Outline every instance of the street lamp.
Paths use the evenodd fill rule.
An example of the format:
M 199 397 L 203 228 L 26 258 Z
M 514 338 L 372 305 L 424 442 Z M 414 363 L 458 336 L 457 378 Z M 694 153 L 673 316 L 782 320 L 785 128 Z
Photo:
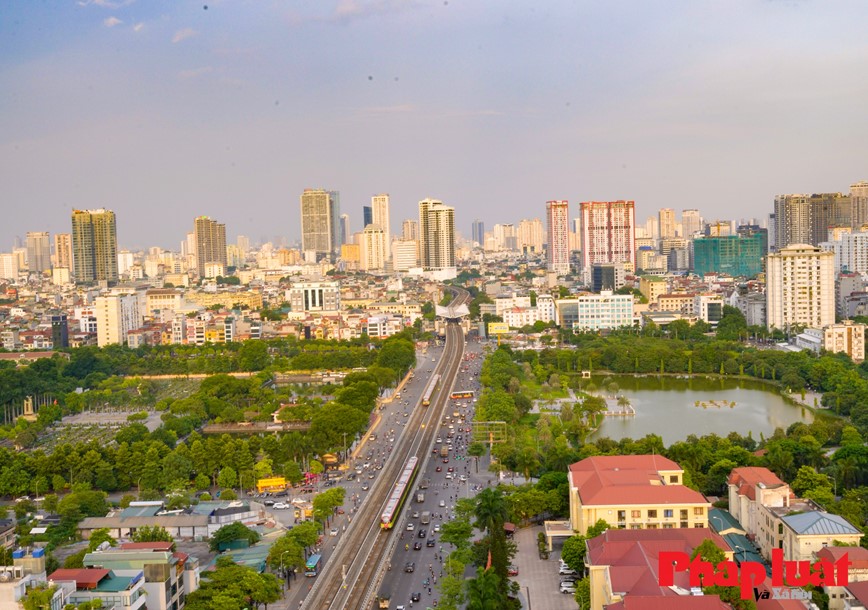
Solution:
M 286 572 L 285 574 L 284 567 L 283 558 L 289 551 L 288 549 L 281 554 L 280 559 L 280 567 L 281 577 L 283 581 L 283 582 L 284 587 L 287 583 Z

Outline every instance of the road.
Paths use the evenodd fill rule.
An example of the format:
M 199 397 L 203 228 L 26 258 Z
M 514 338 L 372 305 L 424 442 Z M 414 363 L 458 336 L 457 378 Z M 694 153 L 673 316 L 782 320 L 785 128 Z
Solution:
M 380 519 L 384 505 L 409 457 L 416 456 L 423 468 L 436 438 L 438 428 L 448 402 L 452 382 L 460 366 L 464 347 L 463 333 L 459 324 L 449 323 L 446 327 L 446 343 L 441 357 L 431 356 L 434 372 L 441 375 L 442 381 L 427 408 L 417 402 L 411 411 L 402 412 L 400 417 L 407 422 L 404 433 L 395 440 L 392 431 L 401 423 L 395 414 L 380 421 L 380 429 L 375 442 L 389 442 L 392 446 L 384 451 L 387 458 L 367 497 L 358 508 L 352 524 L 334 545 L 333 553 L 303 602 L 302 607 L 315 610 L 364 609 L 374 607 L 379 583 L 391 559 L 391 549 L 397 545 L 400 533 L 396 530 L 381 530 Z M 456 303 L 467 299 L 467 292 L 456 290 Z

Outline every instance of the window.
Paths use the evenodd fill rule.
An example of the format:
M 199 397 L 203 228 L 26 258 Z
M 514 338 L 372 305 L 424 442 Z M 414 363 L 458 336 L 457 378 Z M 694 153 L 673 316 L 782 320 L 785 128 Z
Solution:
M 688 510 L 686 509 L 681 509 L 680 512 L 680 518 L 683 519 L 687 519 L 688 517 Z
M 653 509 L 649 510 L 648 511 L 648 518 L 651 519 L 656 519 L 657 517 L 657 510 Z
M 631 513 L 631 518 L 637 519 L 635 518 L 641 518 L 641 511 L 639 510 L 632 510 Z
M 617 518 L 619 522 L 627 520 L 626 519 L 626 511 L 624 510 L 619 510 L 617 513 Z
M 669 478 L 669 482 L 677 484 L 678 482 L 678 475 L 670 475 Z
M 694 507 L 693 512 L 695 517 L 696 516 L 702 516 L 704 513 L 704 507 Z
M 674 514 L 674 510 L 672 509 L 664 509 L 664 518 L 672 518 Z

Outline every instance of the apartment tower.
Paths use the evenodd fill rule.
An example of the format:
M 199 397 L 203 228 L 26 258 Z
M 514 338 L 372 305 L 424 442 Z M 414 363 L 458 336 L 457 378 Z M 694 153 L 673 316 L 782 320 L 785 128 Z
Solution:
M 593 263 L 610 263 L 629 264 L 629 271 L 636 270 L 635 223 L 635 201 L 618 200 L 609 202 L 580 202 L 581 246 L 584 268 L 589 269 Z
M 372 223 L 378 226 L 383 230 L 388 258 L 388 245 L 391 241 L 390 225 L 390 198 L 389 194 L 379 194 L 372 197 L 371 207 L 372 209 Z
M 569 257 L 570 253 L 569 242 L 569 214 L 568 201 L 564 200 L 558 201 L 554 200 L 546 202 L 547 224 L 547 262 L 548 270 L 559 275 L 567 275 L 570 271 Z
M 455 268 L 455 247 L 454 208 L 432 199 L 423 199 L 419 204 L 420 261 L 423 268 L 434 270 Z
M 301 213 L 302 250 L 306 252 L 314 252 L 317 259 L 329 258 L 339 250 L 340 209 L 338 192 L 334 191 L 327 191 L 323 189 L 305 189 L 300 199 Z
M 101 209 L 93 210 L 73 210 L 71 218 L 72 226 L 72 245 L 75 282 L 86 284 L 101 281 L 115 283 L 118 279 L 118 256 L 115 213 L 113 211 Z
M 28 270 L 31 272 L 41 273 L 51 270 L 51 252 L 49 232 L 28 232 L 26 235 L 26 244 L 28 263 Z
M 791 244 L 780 249 L 779 253 L 769 254 L 767 258 L 767 324 L 769 329 L 787 329 L 794 324 L 811 327 L 822 328 L 835 322 L 835 256 L 833 252 L 823 251 L 818 247 L 807 244 Z
M 54 235 L 55 267 L 69 269 L 71 273 L 73 268 L 72 257 L 72 243 L 71 234 L 67 233 L 58 233 Z
M 664 208 L 659 210 L 658 216 L 659 218 L 659 235 L 660 239 L 668 239 L 675 238 L 676 234 L 675 211 L 670 208 Z
M 194 236 L 196 247 L 196 256 L 197 270 L 200 277 L 208 277 L 206 266 L 222 265 L 223 272 L 219 275 L 225 274 L 227 263 L 226 235 L 225 224 L 219 223 L 206 216 L 199 216 L 194 221 Z

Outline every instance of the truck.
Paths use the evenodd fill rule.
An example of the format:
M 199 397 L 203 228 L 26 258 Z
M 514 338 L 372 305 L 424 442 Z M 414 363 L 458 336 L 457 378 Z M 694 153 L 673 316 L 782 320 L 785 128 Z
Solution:
M 425 500 L 425 492 L 420 490 L 416 492 L 416 502 L 419 503 L 423 503 Z
M 421 524 L 426 525 L 430 523 L 430 511 L 423 511 L 421 514 L 420 520 Z
M 445 444 L 442 444 L 440 448 L 439 453 L 440 457 L 446 459 L 444 458 L 448 458 L 449 447 Z

